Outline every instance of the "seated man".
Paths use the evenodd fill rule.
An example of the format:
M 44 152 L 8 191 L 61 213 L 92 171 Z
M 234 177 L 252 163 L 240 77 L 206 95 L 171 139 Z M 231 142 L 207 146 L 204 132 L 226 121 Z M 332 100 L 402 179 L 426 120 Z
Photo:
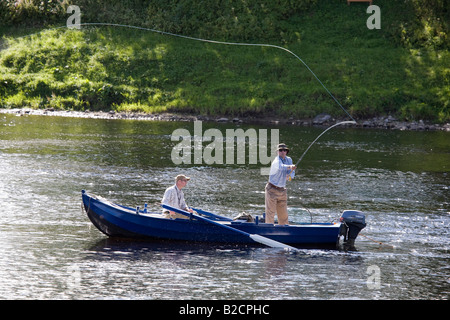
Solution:
M 184 198 L 184 194 L 181 189 L 185 187 L 190 178 L 183 175 L 177 175 L 175 178 L 175 185 L 172 186 L 166 189 L 162 200 L 162 204 L 164 204 L 183 210 L 190 212 L 194 211 L 187 206 Z M 181 218 L 188 219 L 188 217 L 166 209 L 163 209 L 163 214 L 164 212 L 166 218 Z

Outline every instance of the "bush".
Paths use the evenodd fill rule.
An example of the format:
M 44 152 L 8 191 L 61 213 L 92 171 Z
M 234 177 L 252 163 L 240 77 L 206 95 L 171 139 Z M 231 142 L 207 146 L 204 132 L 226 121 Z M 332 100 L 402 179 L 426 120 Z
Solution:
M 15 24 L 30 25 L 47 25 L 52 24 L 64 17 L 66 6 L 61 5 L 59 1 L 53 0 L 2 0 L 0 3 L 0 16 L 3 25 L 11 25 Z

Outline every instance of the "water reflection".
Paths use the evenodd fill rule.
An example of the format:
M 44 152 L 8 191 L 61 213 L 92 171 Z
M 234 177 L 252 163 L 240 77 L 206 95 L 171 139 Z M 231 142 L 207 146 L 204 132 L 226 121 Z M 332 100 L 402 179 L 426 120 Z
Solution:
M 141 294 L 147 297 L 167 299 L 175 293 L 185 294 L 188 290 L 193 298 L 200 299 L 206 295 L 210 298 L 219 299 L 233 299 L 246 297 L 250 299 L 274 299 L 285 298 L 290 299 L 302 297 L 305 291 L 316 292 L 317 284 L 329 279 L 325 275 L 335 263 L 342 266 L 342 263 L 361 264 L 363 259 L 359 257 L 349 257 L 337 252 L 306 250 L 299 253 L 288 253 L 278 250 L 257 248 L 222 246 L 212 247 L 199 244 L 195 245 L 166 243 L 157 245 L 149 243 L 102 241 L 95 245 L 85 259 L 84 264 L 94 264 L 103 270 L 87 276 L 86 283 L 91 283 L 95 281 L 106 282 L 108 278 L 122 277 L 132 271 L 123 269 L 122 263 L 133 266 L 134 272 L 139 272 L 139 266 L 147 264 L 154 267 L 139 276 L 141 282 L 148 284 L 146 290 L 142 289 Z M 339 281 L 341 274 L 336 270 L 336 279 L 330 282 L 334 285 Z M 275 285 L 287 292 L 279 292 L 272 287 Z M 327 292 L 327 288 L 323 288 L 323 293 Z M 170 290 L 166 285 L 170 282 Z

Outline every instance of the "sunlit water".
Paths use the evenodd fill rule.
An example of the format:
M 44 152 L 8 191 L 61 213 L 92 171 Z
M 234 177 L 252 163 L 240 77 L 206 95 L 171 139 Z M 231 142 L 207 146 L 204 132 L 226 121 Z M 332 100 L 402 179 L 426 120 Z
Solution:
M 135 206 L 147 203 L 152 210 L 160 210 L 158 203 L 176 174 L 183 173 L 193 177 L 185 190 L 187 204 L 232 217 L 243 211 L 260 216 L 264 209 L 264 187 L 267 177 L 260 174 L 261 165 L 173 165 L 170 153 L 177 142 L 171 141 L 171 133 L 179 127 L 193 132 L 193 123 L 78 119 L 53 117 L 0 115 L 0 299 L 448 299 L 450 286 L 449 253 L 449 205 L 450 135 L 444 132 L 410 132 L 334 128 L 313 146 L 302 161 L 296 177 L 288 186 L 290 221 L 309 222 L 308 208 L 316 222 L 336 221 L 343 209 L 360 209 L 366 214 L 367 226 L 357 240 L 357 252 L 314 249 L 291 253 L 268 248 L 117 241 L 109 239 L 94 227 L 81 209 L 81 190 L 85 189 L 125 205 Z M 295 162 L 311 142 L 322 132 L 323 128 L 253 126 L 258 129 L 280 129 L 280 140 L 291 146 L 291 155 Z M 231 124 L 203 123 L 204 128 L 218 128 L 225 136 L 225 129 L 237 127 Z

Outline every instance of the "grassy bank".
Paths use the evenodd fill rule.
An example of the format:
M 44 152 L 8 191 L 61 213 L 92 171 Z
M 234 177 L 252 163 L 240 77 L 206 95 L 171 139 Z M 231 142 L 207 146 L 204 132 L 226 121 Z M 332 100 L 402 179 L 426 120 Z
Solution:
M 37 22 L 19 27 L 3 25 L 3 49 L 0 53 L 0 106 L 6 108 L 24 107 L 81 110 L 101 110 L 159 112 L 178 112 L 211 115 L 271 115 L 303 118 L 312 117 L 322 112 L 344 117 L 344 113 L 301 62 L 286 52 L 275 48 L 221 45 L 190 40 L 146 31 L 120 27 L 84 27 L 80 30 L 50 29 L 51 25 L 64 25 L 68 15 L 56 12 L 44 15 L 51 24 L 39 20 L 43 15 L 35 12 Z M 91 7 L 81 6 L 84 22 L 107 22 L 124 23 L 217 40 L 274 44 L 287 48 L 302 58 L 346 109 L 354 116 L 362 118 L 389 114 L 410 120 L 419 119 L 441 122 L 450 121 L 450 60 L 447 24 L 438 21 L 433 12 L 422 12 L 425 24 L 420 26 L 414 1 L 376 1 L 382 11 L 381 30 L 369 30 L 366 26 L 366 5 L 355 3 L 347 6 L 346 1 L 298 1 L 297 6 L 286 0 L 276 7 L 236 6 L 238 1 L 212 2 L 208 8 L 187 6 L 193 1 L 177 1 L 161 11 L 164 4 L 157 1 L 144 8 L 143 2 L 136 0 L 131 10 L 119 16 L 122 9 L 119 4 L 103 9 L 97 1 L 90 2 Z M 17 37 L 25 27 L 37 31 L 33 36 Z

